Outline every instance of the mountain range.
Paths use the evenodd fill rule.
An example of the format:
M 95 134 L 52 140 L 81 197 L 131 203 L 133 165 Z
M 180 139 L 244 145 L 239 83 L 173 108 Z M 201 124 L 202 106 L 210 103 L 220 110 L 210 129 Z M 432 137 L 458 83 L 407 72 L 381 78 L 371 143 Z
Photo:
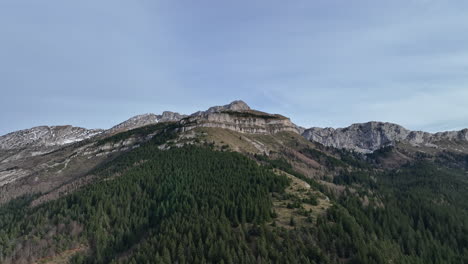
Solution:
M 190 115 L 181 114 L 174 112 L 166 111 L 159 115 L 150 113 L 135 116 L 106 130 L 102 129 L 88 129 L 66 125 L 62 126 L 41 126 L 13 132 L 0 137 L 0 150 L 7 150 L 43 147 L 51 149 L 99 136 L 104 136 L 126 131 L 140 127 L 163 122 L 180 122 L 186 131 L 198 127 L 220 127 L 243 133 L 266 134 L 287 131 L 298 133 L 307 139 L 328 146 L 350 150 L 362 153 L 371 153 L 381 148 L 399 143 L 407 143 L 416 147 L 441 149 L 448 148 L 447 143 L 454 143 L 463 142 L 459 148 L 453 147 L 455 151 L 464 152 L 468 151 L 464 146 L 468 139 L 468 129 L 457 131 L 450 131 L 434 133 L 419 131 L 412 131 L 394 123 L 372 121 L 365 123 L 356 123 L 344 128 L 323 128 L 315 127 L 304 129 L 291 122 L 289 118 L 276 114 L 270 114 L 252 109 L 244 102 L 239 100 L 223 106 L 214 106 L 205 111 L 199 111 Z
M 43 126 L 12 132 L 0 137 L 0 263 L 58 263 L 62 260 L 74 263 L 222 263 L 290 263 L 444 263 L 463 263 L 466 259 L 468 235 L 467 175 L 468 167 L 468 129 L 435 133 L 408 130 L 397 124 L 375 121 L 350 125 L 345 128 L 301 128 L 285 116 L 252 109 L 243 101 L 239 100 L 188 115 L 166 111 L 161 114 L 144 114 L 133 117 L 109 129 L 91 129 L 69 126 Z M 188 237 L 178 232 L 184 228 Z

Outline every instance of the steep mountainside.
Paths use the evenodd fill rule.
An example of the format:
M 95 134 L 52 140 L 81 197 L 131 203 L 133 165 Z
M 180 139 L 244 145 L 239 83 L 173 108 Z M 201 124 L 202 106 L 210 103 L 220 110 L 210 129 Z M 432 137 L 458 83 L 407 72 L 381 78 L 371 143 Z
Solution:
M 113 135 L 153 124 L 178 121 L 187 115 L 166 111 L 161 115 L 149 114 L 139 115 L 121 123 L 108 130 L 94 129 L 90 130 L 78 127 L 66 126 L 42 126 L 10 133 L 0 137 L 0 187 L 4 186 L 0 196 L 0 203 L 4 201 L 27 193 L 46 192 L 70 180 L 85 174 L 91 169 L 115 155 L 136 146 L 140 143 L 148 140 L 147 135 L 143 138 L 137 133 L 129 133 L 124 141 L 109 141 L 105 144 L 99 144 Z
M 66 193 L 77 188 L 83 184 L 87 184 L 94 177 L 90 172 L 95 168 L 132 149 L 149 140 L 159 131 L 161 127 L 165 127 L 165 123 L 160 123 L 122 132 L 115 135 L 103 133 L 92 138 L 63 146 L 58 146 L 51 150 L 45 151 L 45 147 L 28 148 L 20 150 L 16 150 L 0 151 L 0 157 L 4 157 L 0 162 L 0 204 L 16 197 L 27 194 L 47 193 L 54 189 L 57 193 Z
M 131 130 L 136 128 L 161 122 L 176 122 L 187 116 L 175 112 L 165 111 L 161 115 L 149 114 L 137 115 L 107 130 L 99 129 L 89 129 L 67 125 L 61 126 L 40 126 L 9 133 L 0 137 L 0 151 L 24 149 L 34 149 L 36 150 L 41 148 L 49 150 L 69 144 L 74 143 L 103 134 L 112 134 Z
M 305 130 L 302 135 L 309 140 L 321 143 L 326 146 L 331 146 L 337 148 L 342 148 L 352 150 L 363 153 L 370 153 L 386 146 L 394 145 L 399 142 L 409 144 L 416 147 L 428 147 L 442 150 L 446 148 L 447 141 L 456 142 L 460 142 L 465 145 L 468 145 L 468 129 L 457 131 L 441 132 L 433 134 L 420 131 L 412 131 L 408 130 L 403 127 L 396 124 L 380 122 L 367 122 L 369 123 L 354 124 L 348 127 L 335 129 L 331 128 L 319 128 L 315 127 Z M 462 148 L 458 151 L 467 152 L 468 149 Z
M 41 263 L 71 263 L 75 264 L 108 263 L 304 263 L 308 264 L 383 263 L 468 263 L 468 176 L 468 155 L 461 150 L 467 131 L 432 134 L 409 131 L 397 125 L 373 122 L 349 127 L 351 132 L 339 129 L 308 130 L 313 136 L 322 135 L 320 143 L 308 140 L 299 134 L 300 130 L 286 117 L 253 110 L 240 100 L 183 117 L 167 112 L 166 117 L 149 114 L 135 117 L 117 126 L 116 130 L 64 145 L 54 145 L 55 150 L 27 156 L 18 154 L 44 149 L 43 145 L 1 150 L 0 173 L 0 264 Z M 340 142 L 336 149 L 332 142 Z M 364 153 L 346 150 L 355 149 Z
M 54 197 L 59 193 L 67 193 L 84 184 L 88 184 L 94 176 L 90 174 L 93 169 L 123 153 L 137 147 L 148 141 L 163 130 L 179 131 L 180 138 L 173 141 L 166 142 L 178 145 L 216 142 L 220 146 L 226 146 L 243 153 L 270 154 L 279 157 L 298 157 L 295 166 L 311 177 L 325 177 L 318 164 L 299 152 L 315 145 L 302 139 L 295 126 L 287 118 L 250 109 L 243 101 L 235 101 L 227 105 L 212 107 L 205 111 L 195 113 L 188 117 L 171 112 L 165 112 L 161 115 L 146 114 L 134 117 L 110 129 L 85 140 L 62 146 L 58 145 L 52 149 L 39 145 L 35 147 L 29 147 L 18 150 L 6 150 L 0 151 L 0 203 L 25 194 L 46 193 L 53 192 L 45 198 Z M 302 142 L 293 146 L 290 141 Z M 168 143 L 161 147 L 171 147 Z M 213 130 L 199 130 L 204 128 Z

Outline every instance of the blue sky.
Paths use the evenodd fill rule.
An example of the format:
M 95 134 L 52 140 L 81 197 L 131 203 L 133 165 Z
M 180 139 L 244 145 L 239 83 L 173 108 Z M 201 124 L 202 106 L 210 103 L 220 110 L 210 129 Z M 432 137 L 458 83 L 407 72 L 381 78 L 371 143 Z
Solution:
M 318 126 L 344 127 L 353 123 L 374 120 L 394 122 L 414 130 L 437 131 L 459 129 L 468 126 L 468 1 L 417 0 L 367 1 L 326 0 L 266 1 L 244 0 L 228 1 L 210 0 L 184 1 L 180 0 L 78 1 L 49 0 L 45 1 L 1 0 L 0 8 L 0 134 L 39 125 L 69 124 L 91 128 L 107 128 L 134 115 L 149 112 L 158 113 L 167 110 L 190 113 L 237 99 L 245 100 L 252 108 L 287 115 L 296 123 L 305 127 Z

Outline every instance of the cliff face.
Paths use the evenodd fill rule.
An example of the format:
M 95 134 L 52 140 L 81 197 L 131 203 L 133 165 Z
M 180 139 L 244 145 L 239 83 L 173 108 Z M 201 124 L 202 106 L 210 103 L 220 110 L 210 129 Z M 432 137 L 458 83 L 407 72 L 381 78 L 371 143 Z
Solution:
M 398 142 L 408 143 L 413 146 L 419 146 L 437 148 L 443 147 L 444 141 L 455 141 L 468 142 L 468 129 L 457 131 L 441 132 L 433 134 L 421 131 L 412 131 L 396 124 L 380 122 L 368 122 L 366 123 L 354 124 L 348 127 L 335 129 L 333 128 L 319 128 L 315 127 L 305 130 L 302 134 L 307 140 L 318 142 L 327 146 L 352 150 L 363 153 L 369 153 L 386 146 L 393 145 Z
M 440 132 L 433 134 L 432 140 L 434 141 L 443 140 L 451 140 L 468 141 L 468 129 L 464 129 L 459 131 L 454 131 Z
M 298 127 L 291 122 L 290 119 L 280 115 L 274 114 L 270 114 L 250 109 L 248 105 L 241 101 L 235 101 L 227 105 L 211 107 L 207 111 L 197 112 L 181 120 L 182 130 L 185 131 L 198 127 L 215 127 L 228 129 L 243 133 L 260 134 L 272 134 L 284 131 L 289 131 L 299 133 Z

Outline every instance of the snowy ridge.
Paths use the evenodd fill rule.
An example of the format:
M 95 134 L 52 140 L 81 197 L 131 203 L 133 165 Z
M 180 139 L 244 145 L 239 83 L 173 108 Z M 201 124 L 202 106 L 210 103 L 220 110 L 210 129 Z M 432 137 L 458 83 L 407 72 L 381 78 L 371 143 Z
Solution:
M 104 130 L 96 129 L 87 129 L 79 127 L 68 126 L 40 126 L 29 129 L 21 130 L 10 133 L 0 137 L 0 149 L 6 150 L 27 148 L 40 147 L 50 147 L 66 145 L 84 140 L 95 136 L 101 133 Z

